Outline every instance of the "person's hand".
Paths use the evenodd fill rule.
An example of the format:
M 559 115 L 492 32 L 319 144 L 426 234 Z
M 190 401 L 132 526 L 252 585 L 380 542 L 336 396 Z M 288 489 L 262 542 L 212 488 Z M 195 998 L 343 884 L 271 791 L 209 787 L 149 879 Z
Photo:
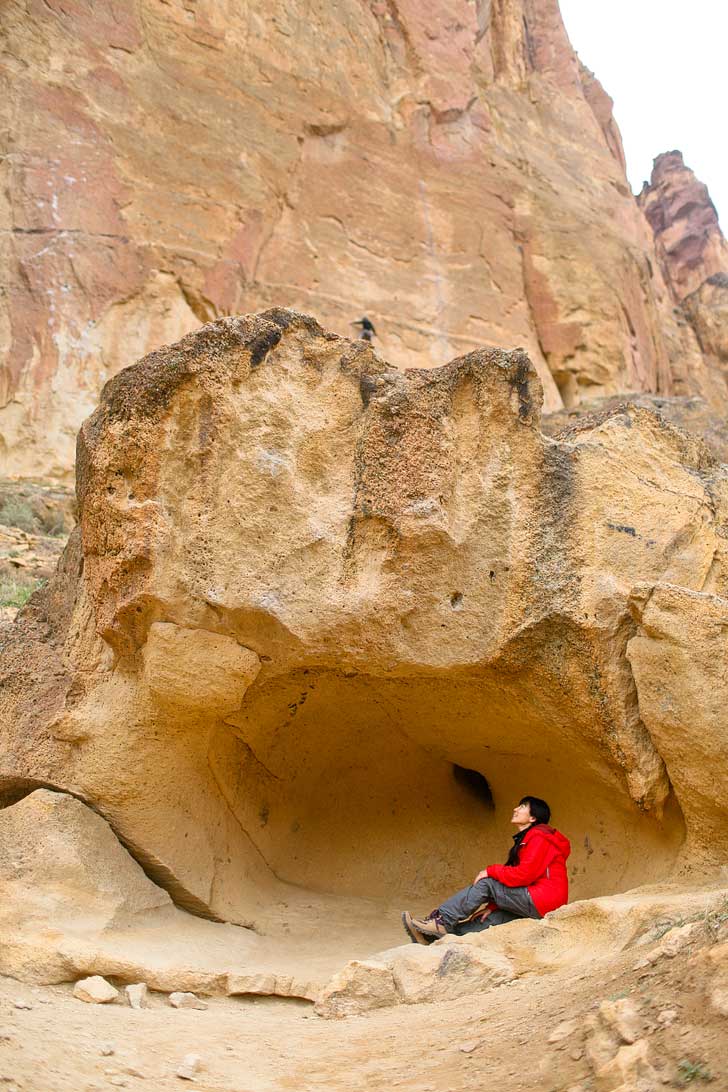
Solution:
M 492 908 L 488 908 L 481 914 L 477 916 L 477 920 L 483 923 L 492 912 Z
M 474 880 L 474 884 L 478 882 L 482 879 L 488 878 L 488 873 L 487 868 L 477 874 Z

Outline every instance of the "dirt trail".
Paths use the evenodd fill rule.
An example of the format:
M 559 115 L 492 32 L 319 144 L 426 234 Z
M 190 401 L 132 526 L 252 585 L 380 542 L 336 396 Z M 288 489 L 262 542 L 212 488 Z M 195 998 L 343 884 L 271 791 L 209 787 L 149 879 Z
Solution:
M 0 1088 L 5 1092 L 96 1092 L 115 1087 L 163 1092 L 190 1087 L 211 1092 L 276 1092 L 333 1089 L 342 1092 L 396 1088 L 413 1092 L 466 1092 L 493 1086 L 505 1092 L 530 1089 L 587 1091 L 608 1086 L 594 1083 L 584 1025 L 602 1001 L 629 997 L 638 1009 L 638 1037 L 647 1041 L 657 1083 L 643 1087 L 708 1087 L 728 1091 L 728 1067 L 725 1056 L 726 1020 L 706 1004 L 701 957 L 728 937 L 728 924 L 721 920 L 716 931 L 703 930 L 689 947 L 641 968 L 636 950 L 592 964 L 588 971 L 524 977 L 490 992 L 446 1004 L 401 1006 L 339 1021 L 320 1020 L 309 1003 L 269 998 L 211 998 L 207 1011 L 172 1010 L 163 994 L 150 994 L 150 1008 L 137 1012 L 120 1003 L 104 1006 L 87 1005 L 73 998 L 70 986 L 33 987 L 0 978 Z M 186 1053 L 200 1054 L 204 1066 L 193 1083 L 175 1076 Z M 558 1025 L 565 1034 L 560 1042 L 548 1042 Z M 14 1007 L 26 1001 L 30 1009 Z

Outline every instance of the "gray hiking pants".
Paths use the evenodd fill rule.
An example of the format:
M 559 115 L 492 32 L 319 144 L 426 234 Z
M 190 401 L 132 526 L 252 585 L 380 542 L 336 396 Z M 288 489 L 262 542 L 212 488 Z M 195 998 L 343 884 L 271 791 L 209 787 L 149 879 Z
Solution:
M 491 878 L 486 878 L 461 890 L 441 904 L 438 911 L 448 932 L 458 935 L 479 931 L 520 918 L 541 918 L 526 887 L 509 887 Z M 480 905 L 493 901 L 497 907 L 484 921 L 477 920 L 465 921 Z

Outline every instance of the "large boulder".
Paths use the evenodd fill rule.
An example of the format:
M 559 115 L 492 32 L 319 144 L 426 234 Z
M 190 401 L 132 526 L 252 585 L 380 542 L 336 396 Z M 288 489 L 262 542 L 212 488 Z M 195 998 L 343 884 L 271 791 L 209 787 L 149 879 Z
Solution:
M 106 821 L 80 801 L 63 793 L 38 789 L 13 806 L 0 810 L 0 874 L 3 884 L 23 889 L 23 900 L 27 916 L 32 918 L 38 911 L 45 918 L 47 914 L 46 895 L 38 895 L 43 887 L 54 891 L 54 913 L 79 912 L 79 898 L 87 899 L 89 916 L 100 918 L 101 924 L 112 924 L 127 916 L 171 904 L 168 894 L 153 884 L 120 844 Z
M 705 448 L 642 407 L 625 407 L 553 441 L 540 433 L 541 386 L 525 352 L 481 350 L 429 371 L 396 372 L 365 344 L 336 337 L 297 312 L 275 311 L 213 323 L 112 379 L 78 439 L 79 522 L 56 575 L 21 614 L 0 652 L 0 773 L 8 801 L 43 783 L 65 789 L 97 807 L 144 868 L 182 907 L 266 931 L 316 928 L 326 910 L 362 897 L 430 906 L 489 861 L 502 859 L 511 805 L 526 791 L 547 797 L 570 839 L 573 895 L 581 898 L 720 866 L 727 844 L 718 767 L 725 747 L 719 711 L 728 695 L 717 667 L 728 600 L 727 479 Z M 679 709 L 691 710 L 690 747 L 670 735 Z M 711 692 L 695 692 L 699 670 Z
M 0 883 L 4 895 L 0 901 L 0 931 L 4 939 L 0 949 L 0 974 L 19 974 L 28 979 L 65 977 L 69 967 L 58 947 L 66 932 L 78 937 L 115 928 L 144 913 L 173 905 L 168 894 L 151 882 L 118 841 L 107 822 L 80 801 L 62 793 L 38 789 L 19 802 L 0 811 Z
M 544 920 L 525 919 L 460 937 L 449 935 L 427 947 L 409 944 L 374 954 L 363 960 L 350 960 L 320 989 L 314 1010 L 325 1019 L 346 1017 L 394 1005 L 443 1002 L 498 989 L 525 975 L 565 974 L 581 977 L 594 973 L 595 966 L 613 966 L 617 955 L 632 948 L 639 957 L 635 970 L 671 957 L 700 940 L 708 921 L 724 913 L 727 890 L 724 882 L 701 886 L 657 885 L 640 888 L 628 893 L 574 903 L 549 914 Z M 623 999 L 603 1002 L 593 1024 L 597 1040 L 606 1038 L 599 1023 L 609 1025 L 605 1054 L 597 1059 L 601 1065 L 612 1059 L 618 1041 L 633 1042 L 637 1037 L 631 1003 Z M 700 968 L 719 967 L 711 986 L 714 1008 L 728 996 L 722 989 L 724 954 L 718 953 L 712 962 L 701 959 Z
M 273 943 L 242 928 L 202 920 L 174 907 L 168 893 L 153 883 L 118 840 L 107 822 L 81 801 L 61 792 L 38 789 L 0 812 L 0 973 L 31 982 L 62 982 L 90 976 L 91 988 L 77 982 L 76 995 L 85 1000 L 112 1000 L 118 992 L 97 976 L 110 975 L 126 983 L 144 981 L 155 990 L 198 990 L 214 994 L 274 994 L 314 999 L 341 959 L 341 950 L 333 943 L 327 955 L 317 951 L 314 958 L 304 945 Z M 102 993 L 97 996 L 92 987 L 103 983 Z
M 315 1008 L 316 1014 L 326 1018 L 338 1018 L 399 1004 L 413 1004 L 449 1001 L 496 987 L 512 980 L 514 976 L 512 964 L 502 953 L 471 945 L 437 943 L 428 947 L 407 945 L 377 955 L 366 960 L 353 960 L 340 969 L 318 994 Z

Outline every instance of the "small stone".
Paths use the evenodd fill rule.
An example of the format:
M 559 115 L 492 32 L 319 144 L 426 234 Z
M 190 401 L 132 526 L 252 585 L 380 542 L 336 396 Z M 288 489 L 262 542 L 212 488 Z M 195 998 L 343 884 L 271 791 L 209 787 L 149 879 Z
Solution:
M 583 1056 L 584 1051 L 580 1048 L 574 1048 L 570 1053 L 570 1058 L 574 1061 L 579 1061 Z
M 23 1000 L 16 1000 L 14 1003 L 14 1007 L 19 1010 L 32 1010 L 33 1007 L 31 1003 Z
M 184 1056 L 182 1063 L 177 1069 L 176 1074 L 180 1078 L 188 1080 L 193 1080 L 200 1070 L 202 1062 L 201 1056 L 191 1053 Z
M 109 1083 L 114 1086 L 121 1087 L 126 1087 L 128 1083 L 123 1077 L 119 1076 L 113 1076 L 109 1078 Z
M 681 951 L 688 946 L 701 926 L 697 921 L 683 926 L 670 929 L 661 940 L 653 954 L 653 958 L 663 956 L 673 959 Z
M 551 1044 L 555 1044 L 560 1043 L 574 1033 L 576 1029 L 576 1023 L 572 1020 L 560 1022 L 549 1036 L 547 1041 Z
M 125 987 L 125 994 L 130 1007 L 138 1010 L 148 1007 L 147 995 L 148 991 L 146 983 L 142 983 L 130 984 Z
M 634 1002 L 631 998 L 619 998 L 614 1001 L 605 1000 L 599 1005 L 599 1014 L 605 1026 L 614 1031 L 624 1044 L 633 1044 L 639 1037 L 639 1021 L 637 1009 Z
M 113 1055 L 115 1052 L 114 1046 L 109 1043 L 103 1043 L 100 1047 L 100 1052 L 101 1056 L 107 1057 Z
M 711 990 L 709 994 L 709 998 L 711 1007 L 716 1013 L 722 1016 L 728 1016 L 728 987 L 718 985 Z
M 145 1079 L 146 1073 L 136 1066 L 132 1064 L 128 1064 L 123 1067 L 123 1073 L 135 1077 L 142 1079 Z
M 191 992 L 174 992 L 169 995 L 169 1003 L 174 1007 L 180 1009 L 189 1009 L 206 1010 L 208 1005 Z
M 667 1009 L 660 1012 L 657 1017 L 658 1023 L 664 1026 L 668 1027 L 677 1019 L 678 1015 L 677 1011 L 674 1009 Z
M 638 960 L 633 966 L 633 971 L 636 971 L 644 969 L 650 966 L 650 960 L 646 957 Z
M 597 1070 L 596 1075 L 599 1089 L 620 1089 L 638 1092 L 638 1090 L 654 1088 L 657 1083 L 658 1075 L 649 1058 L 649 1048 L 646 1040 L 640 1039 L 633 1043 L 619 1047 L 615 1055 L 608 1063 Z
M 462 1044 L 459 1048 L 460 1052 L 467 1054 L 470 1054 L 476 1050 L 481 1044 L 477 1041 L 473 1041 Z
M 101 1004 L 113 1002 L 118 996 L 118 991 L 105 979 L 100 976 L 93 976 L 77 981 L 73 990 L 73 997 L 88 1003 Z

